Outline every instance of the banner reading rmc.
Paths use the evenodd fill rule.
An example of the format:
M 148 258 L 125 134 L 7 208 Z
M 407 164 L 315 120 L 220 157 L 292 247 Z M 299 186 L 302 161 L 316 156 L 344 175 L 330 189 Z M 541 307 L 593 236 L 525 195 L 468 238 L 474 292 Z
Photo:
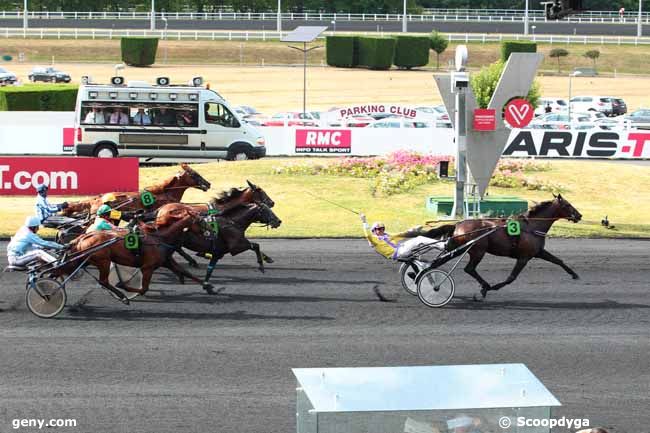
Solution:
M 86 195 L 99 194 L 111 191 L 137 191 L 139 186 L 139 166 L 137 158 L 88 158 L 66 157 L 0 157 L 0 195 L 30 195 L 35 194 L 34 186 L 40 183 L 45 183 L 49 185 L 49 193 L 53 195 Z

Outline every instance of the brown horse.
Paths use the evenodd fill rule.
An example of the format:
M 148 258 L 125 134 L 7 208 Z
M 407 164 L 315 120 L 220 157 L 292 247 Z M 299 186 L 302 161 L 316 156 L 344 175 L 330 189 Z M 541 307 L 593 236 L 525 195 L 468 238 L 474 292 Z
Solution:
M 506 219 L 490 220 L 486 219 L 466 220 L 453 225 L 443 226 L 437 230 L 436 235 L 440 235 L 440 229 L 452 235 L 447 245 L 446 250 L 451 251 L 462 246 L 495 228 L 494 232 L 477 241 L 469 251 L 469 261 L 464 270 L 481 284 L 481 296 L 486 297 L 488 291 L 497 290 L 513 282 L 531 259 L 538 258 L 560 266 L 575 279 L 579 279 L 578 275 L 561 260 L 544 249 L 547 233 L 555 221 L 559 219 L 567 219 L 573 222 L 581 221 L 582 215 L 566 200 L 561 195 L 557 195 L 553 200 L 538 204 L 525 213 L 515 218 L 519 221 L 521 232 L 520 236 L 509 236 L 506 230 Z M 476 269 L 486 253 L 498 256 L 506 256 L 516 259 L 516 264 L 508 278 L 504 281 L 492 286 L 479 275 Z
M 209 182 L 186 164 L 184 162 L 181 166 L 182 170 L 160 183 L 145 188 L 145 190 L 154 195 L 155 201 L 152 205 L 145 208 L 149 211 L 155 210 L 167 203 L 176 203 L 181 201 L 185 191 L 189 188 L 197 188 L 203 191 L 208 191 L 212 185 Z M 133 211 L 145 209 L 141 199 L 141 192 L 112 192 L 116 197 L 115 202 L 111 203 L 111 207 L 116 207 L 123 211 Z M 61 213 L 66 216 L 71 216 L 89 212 L 92 215 L 102 204 L 102 196 L 97 196 L 90 199 L 78 202 L 70 203 L 67 209 Z
M 126 248 L 122 239 L 126 233 L 124 230 L 104 231 L 99 231 L 80 236 L 72 243 L 68 254 L 82 256 L 59 269 L 55 273 L 69 273 L 76 269 L 84 258 L 82 253 L 107 242 L 106 246 L 91 254 L 88 259 L 88 263 L 97 267 L 99 271 L 99 283 L 114 294 L 123 302 L 128 304 L 128 300 L 121 291 L 111 285 L 108 280 L 111 262 L 126 266 L 140 268 L 142 275 L 142 285 L 141 289 L 124 286 L 120 288 L 130 292 L 143 294 L 148 290 L 153 273 L 159 267 L 167 267 L 175 273 L 196 278 L 171 259 L 172 255 L 184 233 L 189 232 L 201 233 L 206 229 L 202 216 L 193 213 L 186 215 L 167 227 L 147 230 L 141 239 L 141 249 L 137 255 Z M 213 287 L 204 285 L 205 290 L 209 290 Z M 118 241 L 109 243 L 113 238 Z

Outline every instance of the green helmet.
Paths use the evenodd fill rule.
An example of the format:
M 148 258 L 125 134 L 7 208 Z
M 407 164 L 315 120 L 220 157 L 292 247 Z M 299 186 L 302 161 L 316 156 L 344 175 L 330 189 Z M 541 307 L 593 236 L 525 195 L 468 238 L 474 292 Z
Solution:
M 111 207 L 105 204 L 104 204 L 98 208 L 97 213 L 96 211 L 97 216 L 100 216 L 108 214 L 112 211 Z

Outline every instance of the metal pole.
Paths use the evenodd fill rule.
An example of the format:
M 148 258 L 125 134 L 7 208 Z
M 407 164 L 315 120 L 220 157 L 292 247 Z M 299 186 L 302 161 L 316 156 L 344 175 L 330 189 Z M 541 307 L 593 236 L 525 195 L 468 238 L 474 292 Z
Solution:
M 465 89 L 457 87 L 456 91 L 455 136 L 457 150 L 456 161 L 456 184 L 454 206 L 452 214 L 457 219 L 463 219 L 466 217 L 465 212 L 465 184 L 467 176 L 466 161 L 466 137 L 467 133 L 466 122 L 466 100 Z
M 27 4 L 27 0 L 24 0 L 23 17 L 23 28 L 26 29 L 28 28 L 28 20 L 27 13 L 28 15 Z
M 281 8 L 281 0 L 278 0 L 277 13 L 277 31 L 279 34 L 282 30 Z
M 642 0 L 639 0 L 639 12 L 638 16 L 637 33 L 637 37 L 642 37 Z
M 525 3 L 525 8 L 524 27 L 524 35 L 528 35 L 529 33 L 529 0 L 526 0 Z
M 403 17 L 402 32 L 405 33 L 407 32 L 407 0 L 404 0 L 403 5 Z
M 572 88 L 572 82 L 573 74 L 569 74 L 569 92 L 568 111 L 569 122 L 571 125 L 571 108 Z
M 156 27 L 155 18 L 155 0 L 151 0 L 151 10 L 150 25 L 150 29 L 151 31 L 155 31 Z
M 306 81 L 307 53 L 306 44 L 304 41 L 303 46 L 304 59 L 303 82 L 303 117 L 306 118 Z

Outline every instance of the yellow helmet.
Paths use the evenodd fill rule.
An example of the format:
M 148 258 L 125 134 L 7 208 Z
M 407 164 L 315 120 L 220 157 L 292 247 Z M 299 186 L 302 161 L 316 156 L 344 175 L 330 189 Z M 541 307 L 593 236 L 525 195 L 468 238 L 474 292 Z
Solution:
M 102 203 L 105 204 L 117 200 L 115 194 L 111 193 L 107 193 L 103 195 L 101 199 Z

